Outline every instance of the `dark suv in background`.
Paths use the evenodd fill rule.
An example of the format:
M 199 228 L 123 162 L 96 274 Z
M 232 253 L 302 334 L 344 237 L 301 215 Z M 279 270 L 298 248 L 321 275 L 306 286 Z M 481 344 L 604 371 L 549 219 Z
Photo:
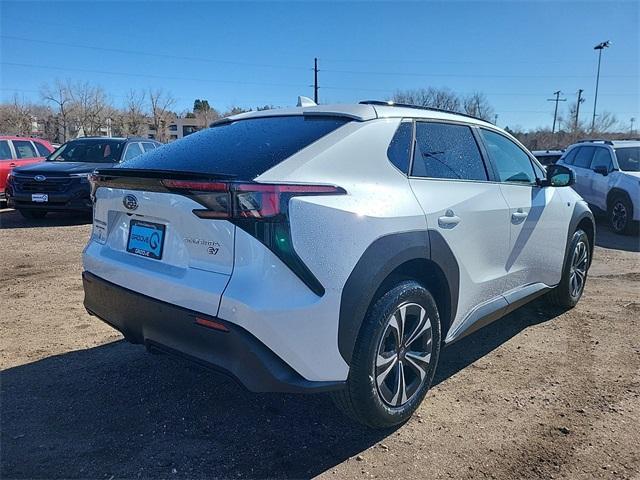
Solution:
M 44 162 L 14 169 L 7 179 L 6 194 L 8 206 L 17 209 L 25 218 L 42 218 L 50 211 L 66 211 L 89 214 L 92 210 L 88 177 L 97 167 L 107 168 L 131 159 L 145 152 L 161 146 L 159 142 L 147 139 L 126 138 L 84 137 L 67 142 L 46 158 Z

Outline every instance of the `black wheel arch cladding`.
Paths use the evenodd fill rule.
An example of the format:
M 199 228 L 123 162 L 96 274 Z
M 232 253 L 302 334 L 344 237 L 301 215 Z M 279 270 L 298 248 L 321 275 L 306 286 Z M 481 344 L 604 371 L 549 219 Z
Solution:
M 569 247 L 574 234 L 580 225 L 588 224 L 591 231 L 585 231 L 589 240 L 589 265 L 591 262 L 594 248 L 596 229 L 595 220 L 592 212 L 585 201 L 576 201 L 568 229 L 565 250 L 565 266 L 569 256 Z
M 348 364 L 350 364 L 355 344 L 363 321 L 378 289 L 389 276 L 401 265 L 416 260 L 427 260 L 436 264 L 444 274 L 447 283 L 449 296 L 449 318 L 441 318 L 443 328 L 447 327 L 457 310 L 459 282 L 459 268 L 456 258 L 439 232 L 431 230 L 394 233 L 383 236 L 374 241 L 365 251 L 350 274 L 342 291 L 339 317 L 338 336 L 338 347 L 341 355 Z

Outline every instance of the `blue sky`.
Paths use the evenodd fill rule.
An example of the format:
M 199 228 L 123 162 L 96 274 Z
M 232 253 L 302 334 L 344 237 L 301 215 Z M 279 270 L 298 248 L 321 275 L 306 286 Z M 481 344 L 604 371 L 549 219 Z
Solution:
M 640 124 L 640 19 L 638 2 L 399 2 L 232 2 L 22 2 L 0 1 L 0 99 L 7 100 L 16 93 L 28 100 L 38 100 L 40 86 L 57 78 L 91 82 L 103 86 L 118 105 L 130 89 L 163 88 L 176 96 L 178 112 L 192 107 L 194 98 L 205 98 L 220 111 L 232 105 L 251 107 L 267 104 L 285 106 L 294 104 L 298 94 L 311 96 L 313 57 L 319 57 L 321 103 L 388 98 L 395 90 L 425 87 L 448 87 L 462 95 L 476 90 L 485 93 L 499 116 L 498 125 L 529 128 L 551 125 L 554 103 L 545 101 L 558 89 L 571 101 L 581 87 L 587 100 L 582 106 L 581 117 L 588 120 L 592 112 L 597 57 L 593 45 L 609 39 L 614 45 L 604 52 L 597 110 L 612 111 L 627 129 L 631 116 Z

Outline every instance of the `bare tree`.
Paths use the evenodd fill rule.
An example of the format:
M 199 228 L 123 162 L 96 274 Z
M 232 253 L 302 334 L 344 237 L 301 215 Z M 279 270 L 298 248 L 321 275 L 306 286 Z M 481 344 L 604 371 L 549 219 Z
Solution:
M 596 117 L 595 123 L 591 133 L 606 133 L 611 131 L 618 124 L 618 120 L 612 113 L 605 111 L 599 113 Z
M 479 92 L 474 92 L 463 99 L 463 107 L 464 113 L 483 119 L 490 122 L 494 120 L 495 111 L 489 103 L 485 95 Z
M 170 93 L 166 93 L 161 89 L 157 90 L 149 90 L 150 113 L 153 126 L 155 130 L 156 140 L 163 142 L 166 142 L 168 138 L 167 127 L 171 119 L 175 115 L 171 110 L 176 101 Z
M 10 103 L 3 105 L 0 111 L 0 131 L 17 135 L 30 135 L 33 130 L 33 106 L 17 96 L 19 95 L 15 95 Z
M 87 82 L 74 85 L 70 90 L 72 100 L 74 109 L 74 115 L 79 130 L 81 129 L 84 135 L 100 135 L 102 128 L 107 126 L 107 117 L 106 113 L 109 109 L 109 105 L 106 94 L 101 86 L 93 86 Z
M 122 134 L 126 136 L 141 136 L 145 130 L 145 127 L 147 123 L 147 118 L 145 114 L 145 103 L 146 95 L 144 91 L 138 91 L 131 89 L 127 96 L 125 103 L 125 107 L 120 116 Z
M 57 120 L 59 127 L 59 132 L 54 139 L 66 142 L 70 134 L 71 121 L 73 110 L 72 106 L 73 102 L 70 85 L 69 81 L 63 82 L 57 79 L 53 85 L 46 84 L 41 87 L 41 97 L 47 102 L 53 105 L 57 112 Z
M 436 108 L 452 111 L 460 111 L 461 102 L 458 96 L 452 91 L 447 88 L 436 88 L 431 87 L 402 91 L 398 91 L 393 95 L 392 100 L 398 103 L 406 103 L 420 106 Z

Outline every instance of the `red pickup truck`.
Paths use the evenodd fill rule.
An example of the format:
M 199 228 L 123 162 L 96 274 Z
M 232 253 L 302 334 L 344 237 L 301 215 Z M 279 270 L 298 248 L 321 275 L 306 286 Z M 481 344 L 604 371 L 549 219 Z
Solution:
M 43 161 L 54 149 L 48 141 L 38 138 L 34 138 L 11 136 L 0 136 L 0 202 L 5 202 L 5 192 L 6 180 L 9 173 L 14 167 L 26 165 Z

